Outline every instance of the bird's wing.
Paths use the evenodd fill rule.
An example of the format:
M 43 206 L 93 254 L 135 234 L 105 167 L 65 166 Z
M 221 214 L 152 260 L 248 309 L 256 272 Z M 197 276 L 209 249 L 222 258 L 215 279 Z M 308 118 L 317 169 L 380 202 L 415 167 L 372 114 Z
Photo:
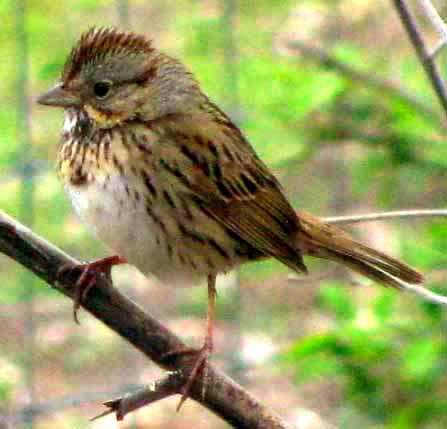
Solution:
M 168 168 L 177 169 L 178 174 L 183 174 L 186 182 L 186 196 L 195 204 L 221 224 L 240 240 L 248 244 L 263 255 L 275 257 L 296 271 L 307 271 L 302 259 L 301 253 L 294 239 L 301 228 L 299 219 L 285 197 L 277 180 L 259 158 L 241 132 L 221 111 L 217 109 L 212 116 L 207 114 L 181 118 L 177 117 L 164 122 L 164 132 L 169 143 L 176 146 L 176 156 L 163 158 Z M 218 108 L 211 104 L 212 109 Z

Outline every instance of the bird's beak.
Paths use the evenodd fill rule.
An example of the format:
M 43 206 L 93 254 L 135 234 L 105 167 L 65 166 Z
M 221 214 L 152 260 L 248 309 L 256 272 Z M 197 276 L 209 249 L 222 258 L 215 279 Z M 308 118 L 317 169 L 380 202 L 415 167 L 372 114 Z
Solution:
M 80 100 L 78 96 L 71 91 L 64 89 L 62 84 L 58 84 L 41 95 L 37 99 L 37 103 L 44 105 L 60 107 L 66 108 L 71 107 L 79 106 Z

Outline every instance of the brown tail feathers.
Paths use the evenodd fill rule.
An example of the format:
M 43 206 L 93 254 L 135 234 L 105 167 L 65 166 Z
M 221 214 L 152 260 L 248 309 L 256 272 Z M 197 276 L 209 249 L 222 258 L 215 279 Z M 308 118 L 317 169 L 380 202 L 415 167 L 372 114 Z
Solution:
M 381 252 L 364 245 L 353 239 L 349 234 L 334 226 L 322 222 L 305 211 L 297 211 L 303 230 L 299 238 L 300 243 L 304 243 L 303 253 L 316 257 L 335 261 L 372 280 L 387 286 L 402 288 L 402 282 L 413 284 L 423 283 L 424 275 L 404 263 Z

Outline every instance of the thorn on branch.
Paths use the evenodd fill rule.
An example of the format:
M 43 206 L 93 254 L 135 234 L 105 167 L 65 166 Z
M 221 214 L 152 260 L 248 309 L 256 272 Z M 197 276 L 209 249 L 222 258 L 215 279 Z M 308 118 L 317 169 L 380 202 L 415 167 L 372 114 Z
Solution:
M 109 408 L 89 420 L 93 421 L 112 413 L 116 413 L 116 418 L 119 422 L 124 419 L 125 415 L 142 407 L 178 393 L 185 383 L 185 378 L 181 371 L 175 371 L 173 372 L 169 372 L 162 378 L 153 382 L 147 386 L 132 393 L 128 393 L 121 397 L 107 401 L 102 404 Z

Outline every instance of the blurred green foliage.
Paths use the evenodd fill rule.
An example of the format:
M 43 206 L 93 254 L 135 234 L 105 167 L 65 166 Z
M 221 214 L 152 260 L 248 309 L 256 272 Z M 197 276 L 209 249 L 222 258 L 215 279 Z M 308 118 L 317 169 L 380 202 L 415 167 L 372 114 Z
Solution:
M 234 36 L 237 46 L 238 86 L 242 128 L 262 158 L 275 170 L 294 204 L 322 215 L 337 211 L 362 212 L 402 208 L 445 206 L 447 151 L 445 131 L 440 128 L 438 118 L 422 112 L 419 108 L 367 85 L 352 82 L 349 78 L 286 49 L 287 41 L 296 35 L 308 35 L 307 43 L 324 47 L 341 61 L 379 78 L 389 76 L 432 110 L 440 111 L 420 65 L 393 15 L 369 1 L 339 0 L 337 17 L 331 15 L 335 2 L 321 0 L 300 2 L 264 0 L 255 2 L 239 1 Z M 272 260 L 242 267 L 241 282 L 256 283 L 260 289 L 245 301 L 260 300 L 242 316 L 245 331 L 262 330 L 295 343 L 280 357 L 280 370 L 291 371 L 298 386 L 322 380 L 333 383 L 342 394 L 328 418 L 354 428 L 361 421 L 361 427 L 434 428 L 447 419 L 447 366 L 445 313 L 440 308 L 400 294 L 370 286 L 355 288 L 340 280 L 326 280 L 294 288 L 303 288 L 310 302 L 297 309 L 302 300 L 282 297 L 274 285 L 267 289 L 268 298 L 262 298 L 264 284 L 285 276 L 288 271 Z M 224 67 L 223 45 L 226 35 L 221 28 L 221 2 L 184 0 L 161 2 L 129 2 L 134 30 L 153 36 L 155 44 L 186 62 L 213 99 L 226 108 L 227 93 L 222 74 Z M 81 32 L 91 26 L 117 24 L 115 2 L 86 0 L 43 1 L 29 0 L 27 17 L 31 65 L 30 100 L 57 80 L 69 49 Z M 34 230 L 80 258 L 89 259 L 102 253 L 102 247 L 76 222 L 52 170 L 63 113 L 32 105 L 32 120 L 35 197 Z M 3 29 L 0 33 L 2 64 L 0 71 L 0 207 L 14 217 L 19 215 L 21 153 L 15 138 L 14 1 L 6 0 L 0 3 Z M 358 228 L 361 238 L 380 241 L 381 247 L 429 273 L 427 287 L 445 294 L 447 233 L 446 221 L 408 219 L 371 229 L 367 224 Z M 0 304 L 7 307 L 23 300 L 15 263 L 0 259 Z M 101 350 L 101 345 L 67 359 L 67 365 L 81 369 L 90 359 L 99 360 L 100 354 L 111 354 L 112 344 Z M 179 307 L 189 314 L 204 312 L 204 293 L 202 289 Z M 0 378 L 0 402 L 11 399 L 11 383 Z M 57 297 L 47 286 L 38 288 L 38 298 Z M 220 311 L 231 305 L 231 295 L 223 295 Z M 306 318 L 313 321 L 315 330 L 305 326 Z M 322 266 L 311 264 L 313 273 Z M 385 37 L 385 29 L 394 34 Z

